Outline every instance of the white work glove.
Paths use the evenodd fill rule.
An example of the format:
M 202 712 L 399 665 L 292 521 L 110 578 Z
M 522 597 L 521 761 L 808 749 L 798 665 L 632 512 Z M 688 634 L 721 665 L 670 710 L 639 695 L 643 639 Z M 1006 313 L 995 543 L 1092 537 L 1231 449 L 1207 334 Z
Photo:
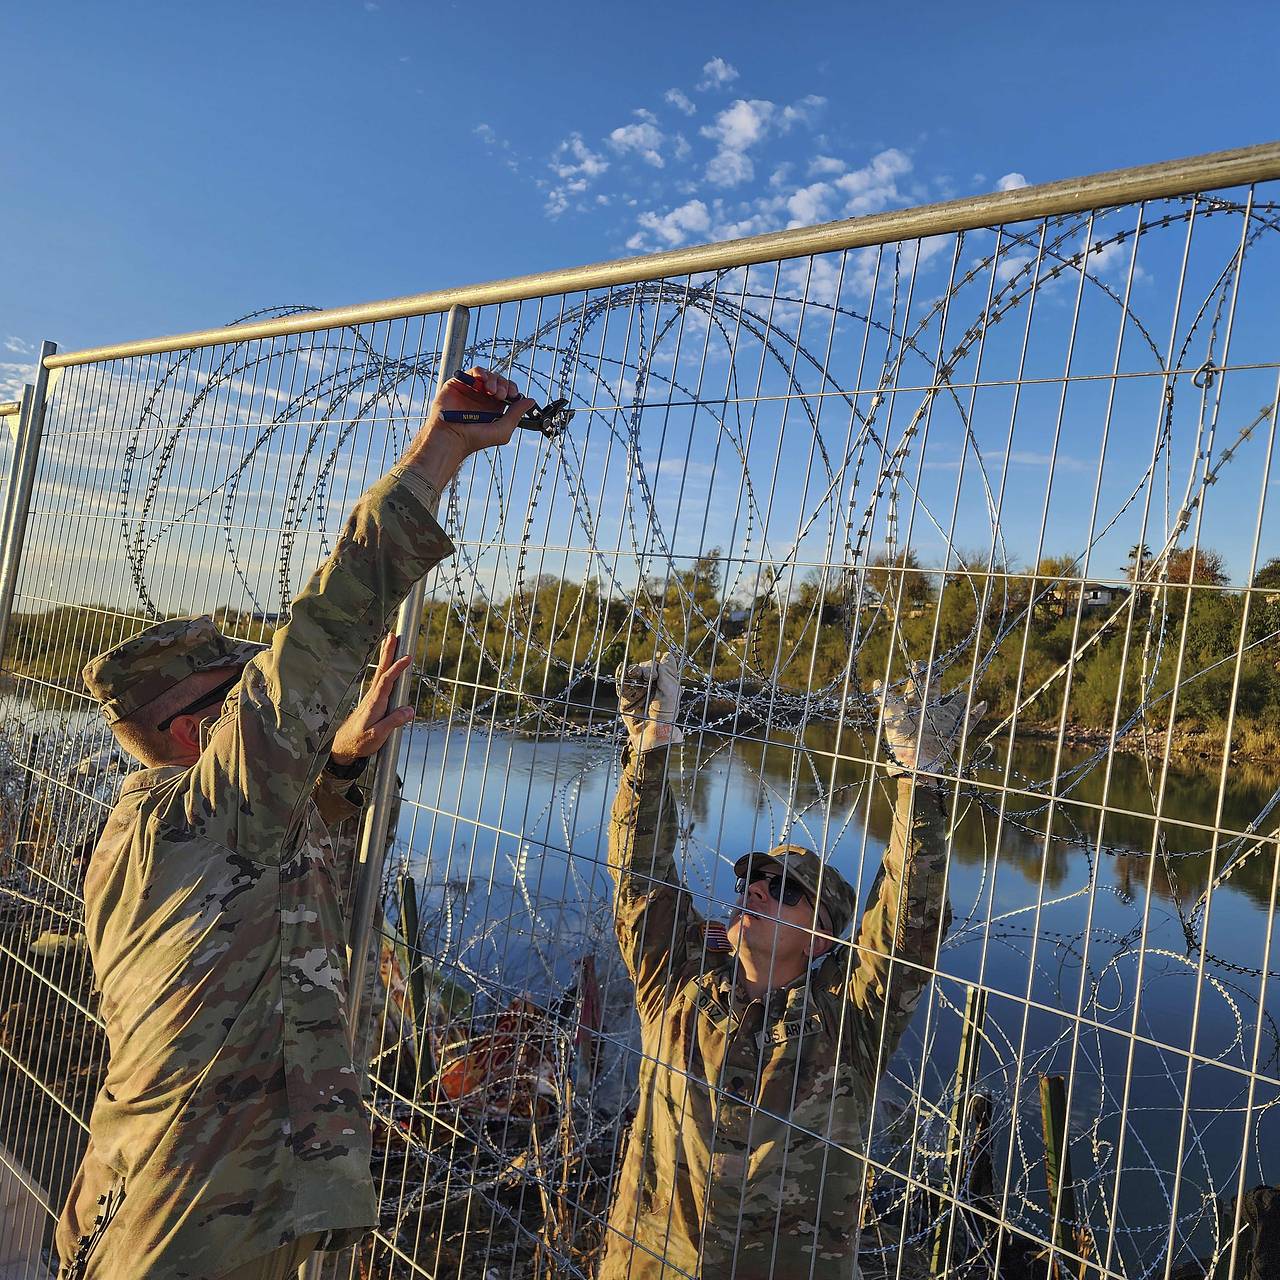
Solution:
M 874 691 L 883 704 L 883 730 L 885 739 L 896 766 L 890 773 L 903 774 L 915 772 L 946 773 L 955 769 L 954 752 L 959 745 L 966 718 L 967 693 L 961 688 L 925 704 L 922 697 L 924 682 L 924 665 L 915 662 L 900 696 L 888 693 L 877 683 Z M 971 728 L 979 722 L 987 709 L 986 701 L 979 701 L 968 708 L 968 721 Z M 936 687 L 929 688 L 932 697 Z
M 680 694 L 679 662 L 672 654 L 660 653 L 655 660 L 632 664 L 620 663 L 615 676 L 618 692 L 619 710 L 633 748 L 640 752 L 663 746 L 679 744 L 683 739 L 683 733 L 675 724 Z

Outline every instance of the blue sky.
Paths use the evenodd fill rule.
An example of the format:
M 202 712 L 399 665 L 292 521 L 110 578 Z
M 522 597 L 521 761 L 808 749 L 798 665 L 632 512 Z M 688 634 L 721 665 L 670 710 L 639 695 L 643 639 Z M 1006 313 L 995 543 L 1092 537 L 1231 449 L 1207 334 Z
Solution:
M 1069 11 L 917 4 L 898 8 L 836 3 L 489 6 L 480 17 L 464 5 L 381 0 L 311 3 L 75 4 L 7 9 L 0 30 L 7 59 L 0 133 L 9 167 L 0 228 L 0 397 L 17 390 L 39 338 L 70 348 L 218 324 L 271 304 L 337 305 L 842 217 L 1268 140 L 1276 131 L 1273 59 L 1280 18 L 1266 5 L 1077 5 Z M 938 407 L 917 491 L 929 507 L 912 534 L 927 563 L 940 563 L 948 544 L 984 551 L 991 538 L 984 487 L 1007 482 L 1000 527 L 1025 562 L 1047 508 L 1045 551 L 1083 553 L 1105 405 L 1103 383 L 1074 391 L 1064 410 L 1053 386 L 1025 392 L 1007 471 L 990 463 L 1008 444 L 1008 397 L 983 389 L 974 429 L 986 462 L 963 472 L 962 521 L 948 531 L 965 444 L 955 405 Z M 1091 572 L 1114 575 L 1138 529 L 1144 503 L 1127 501 L 1147 462 L 1159 409 L 1159 384 L 1144 379 L 1141 397 L 1120 388 L 1094 532 L 1118 518 Z M 653 476 L 684 474 L 682 531 L 691 548 L 742 522 L 741 470 L 721 459 L 718 480 L 708 469 L 724 424 L 679 458 L 646 439 Z M 1182 232 L 1144 236 L 1134 302 L 1164 349 Z M 1258 438 L 1230 471 L 1254 487 L 1230 502 L 1220 484 L 1204 539 L 1242 569 L 1257 508 Z M 759 496 L 774 559 L 794 554 L 803 534 L 819 560 L 833 507 L 806 533 L 819 491 Z M 1251 274 L 1235 342 L 1239 358 L 1274 361 L 1274 324 L 1266 319 L 1278 266 L 1273 250 Z M 1060 374 L 1075 290 L 1067 280 L 1044 285 L 1028 376 Z M 1194 473 L 1204 413 L 1184 394 L 1157 507 L 1176 507 Z M 1118 329 L 1111 303 L 1090 283 L 1073 372 L 1108 374 Z M 1239 236 L 1225 218 L 1199 237 L 1188 296 L 1201 297 Z M 1272 392 L 1273 374 L 1239 375 L 1226 401 L 1220 447 Z M 868 256 L 850 259 L 840 302 L 886 315 L 885 280 L 875 292 Z M 921 300 L 945 288 L 952 242 L 935 241 L 920 250 Z M 603 463 L 609 427 L 600 422 L 563 479 L 571 488 Z M 1017 319 L 989 344 L 983 377 L 1012 374 Z M 1113 288 L 1123 288 L 1128 251 L 1116 244 L 1093 267 Z M 856 325 L 837 353 L 841 387 L 856 385 Z M 751 465 L 764 477 L 776 466 L 770 426 L 760 428 Z M 698 374 L 693 346 L 660 354 L 687 384 Z M 1150 374 L 1153 365 L 1131 330 L 1120 369 Z M 1003 289 L 1029 257 L 1007 249 L 994 274 Z M 983 309 L 986 276 L 964 293 L 964 324 Z M 833 294 L 836 265 L 824 260 L 810 285 Z M 1062 433 L 1050 502 L 1048 463 L 1060 414 Z M 916 385 L 925 372 L 911 353 L 898 383 Z M 808 449 L 798 409 L 783 437 Z M 975 233 L 959 271 L 991 248 Z M 829 409 L 823 429 L 837 445 L 845 431 Z M 921 407 L 918 395 L 893 422 L 897 433 Z M 1152 510 L 1148 526 L 1163 538 L 1163 510 Z M 747 341 L 736 356 L 745 371 L 755 358 Z
M 333 305 L 622 255 L 647 247 L 989 189 L 1010 172 L 1034 182 L 1265 140 L 1276 132 L 1273 58 L 1280 21 L 1275 5 L 1180 3 L 1072 6 L 794 3 L 488 4 L 332 0 L 196 5 L 79 2 L 4 6 L 0 44 L 6 51 L 0 133 L 6 176 L 0 210 L 0 341 L 56 338 L 65 348 L 219 323 L 273 302 Z M 805 190 L 824 180 L 834 191 L 826 200 Z

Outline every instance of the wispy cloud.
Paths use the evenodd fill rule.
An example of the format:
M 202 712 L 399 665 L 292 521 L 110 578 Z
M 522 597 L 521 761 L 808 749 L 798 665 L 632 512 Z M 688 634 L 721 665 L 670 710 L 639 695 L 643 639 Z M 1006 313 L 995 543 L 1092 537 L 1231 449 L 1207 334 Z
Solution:
M 23 383 L 33 380 L 34 366 L 23 363 L 0 362 L 0 400 L 17 400 L 21 398 Z
M 898 148 L 889 148 L 880 152 L 866 165 L 849 171 L 834 179 L 834 184 L 845 196 L 844 213 L 853 216 L 879 211 L 900 198 L 897 180 L 912 172 L 912 160 Z
M 634 250 L 642 249 L 648 246 L 651 237 L 664 247 L 676 247 L 694 235 L 707 233 L 711 226 L 711 216 L 706 204 L 701 199 L 694 199 L 661 215 L 651 211 L 642 212 L 637 220 L 641 229 L 627 241 L 627 247 Z
M 584 141 L 580 132 L 574 131 L 556 147 L 550 166 L 552 171 L 560 181 L 549 192 L 546 205 L 547 212 L 554 217 L 564 212 L 568 207 L 571 198 L 586 191 L 592 182 L 608 170 L 609 162 L 603 155 L 593 151 Z
M 827 175 L 838 175 L 844 173 L 847 167 L 846 163 L 837 157 L 826 155 L 819 155 L 810 161 L 808 171 L 810 176 Z
M 739 73 L 737 69 L 717 55 L 705 63 L 702 69 L 702 78 L 697 86 L 698 90 L 704 92 L 711 90 L 725 87 L 739 78 Z
M 660 169 L 666 165 L 661 149 L 667 137 L 658 126 L 656 117 L 649 110 L 641 109 L 633 113 L 638 117 L 637 122 L 614 128 L 609 135 L 609 143 L 619 154 L 635 153 L 648 164 Z
M 498 135 L 492 126 L 486 122 L 481 122 L 472 129 L 473 134 L 491 151 L 499 155 L 508 169 L 513 173 L 520 172 L 520 166 L 510 141 Z
M 693 116 L 697 109 L 695 103 L 681 90 L 673 87 L 664 94 L 664 101 L 678 110 L 686 116 Z
M 23 355 L 34 354 L 34 347 L 19 337 L 15 336 L 8 336 L 4 341 L 4 346 L 6 350 L 12 353 Z
M 548 176 L 539 183 L 545 194 L 545 213 L 551 218 L 611 209 L 635 220 L 620 236 L 630 252 L 669 249 L 695 241 L 738 237 L 875 212 L 920 198 L 920 183 L 912 180 L 913 160 L 906 150 L 887 146 L 867 159 L 842 156 L 820 130 L 827 101 L 815 93 L 787 103 L 743 94 L 713 109 L 706 121 L 690 133 L 686 121 L 700 113 L 692 89 L 672 85 L 655 103 L 635 108 L 630 119 L 598 132 L 576 129 L 556 145 L 547 161 Z M 694 88 L 704 94 L 740 82 L 739 71 L 719 56 L 707 59 Z M 476 135 L 494 150 L 505 145 L 489 124 L 475 126 Z M 925 264 L 938 249 L 930 243 L 912 252 L 911 270 Z M 863 282 L 860 268 L 845 278 L 852 288 Z M 808 135 L 797 145 L 786 140 L 794 134 Z
M 705 171 L 705 178 L 716 186 L 733 187 L 754 177 L 754 163 L 748 152 L 762 142 L 773 132 L 785 133 L 797 125 L 811 123 L 825 104 L 825 99 L 817 95 L 809 95 L 796 103 L 780 108 L 772 101 L 764 99 L 739 99 L 718 114 L 713 124 L 701 128 L 701 135 L 715 142 L 717 149 Z

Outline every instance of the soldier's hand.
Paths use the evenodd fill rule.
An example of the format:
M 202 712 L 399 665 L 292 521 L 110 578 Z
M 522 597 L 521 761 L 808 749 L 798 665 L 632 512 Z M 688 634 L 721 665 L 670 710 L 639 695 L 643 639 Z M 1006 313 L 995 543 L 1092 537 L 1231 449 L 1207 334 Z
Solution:
M 475 452 L 508 443 L 525 413 L 536 406 L 536 401 L 521 396 L 516 383 L 482 367 L 474 367 L 467 372 L 495 400 L 512 402 L 501 418 L 492 423 L 454 423 L 444 421 L 443 414 L 447 411 L 476 410 L 475 398 L 462 384 L 451 378 L 440 389 L 403 461 L 417 470 L 442 493 L 464 461 Z
M 679 662 L 672 654 L 659 653 L 654 661 L 620 665 L 615 676 L 618 694 L 620 714 L 634 748 L 639 751 L 682 742 L 683 733 L 675 724 L 680 694 Z
M 883 704 L 883 733 L 898 773 L 921 771 L 929 773 L 944 772 L 955 767 L 954 753 L 958 748 L 967 723 L 975 726 L 988 709 L 985 700 L 970 704 L 965 690 L 957 689 L 944 697 L 936 683 L 928 682 L 923 664 L 914 662 L 900 696 L 890 693 L 877 684 L 874 691 Z
M 414 717 L 413 706 L 404 706 L 388 712 L 388 704 L 397 680 L 410 664 L 411 654 L 396 660 L 397 636 L 393 634 L 386 637 L 380 649 L 377 666 L 369 688 L 334 736 L 330 759 L 340 766 L 348 766 L 358 759 L 374 755 L 384 744 L 395 729 L 409 723 Z

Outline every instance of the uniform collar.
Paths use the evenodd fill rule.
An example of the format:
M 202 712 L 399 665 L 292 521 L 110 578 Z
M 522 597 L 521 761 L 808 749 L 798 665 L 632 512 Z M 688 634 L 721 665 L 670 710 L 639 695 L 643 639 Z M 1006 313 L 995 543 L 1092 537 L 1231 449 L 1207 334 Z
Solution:
M 151 768 L 145 768 L 126 775 L 121 785 L 119 795 L 123 796 L 137 790 L 149 790 L 171 778 L 186 772 L 186 766 L 170 765 Z

